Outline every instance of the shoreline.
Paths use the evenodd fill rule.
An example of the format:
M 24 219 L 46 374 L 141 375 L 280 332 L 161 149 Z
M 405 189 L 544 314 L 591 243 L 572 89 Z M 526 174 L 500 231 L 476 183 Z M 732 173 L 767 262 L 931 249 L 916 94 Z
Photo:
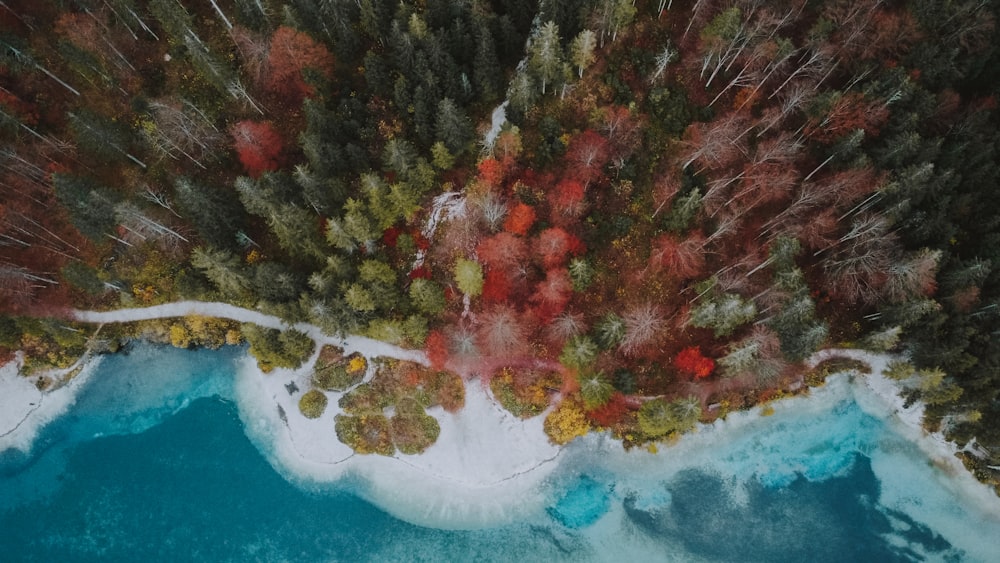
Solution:
M 75 404 L 78 391 L 88 383 L 92 375 L 99 367 L 103 358 L 99 355 L 86 355 L 68 368 L 42 371 L 39 376 L 54 377 L 62 383 L 42 392 L 27 377 L 20 374 L 22 364 L 21 353 L 17 357 L 0 367 L 0 453 L 12 448 L 26 454 L 30 453 L 39 434 L 47 425 L 65 414 Z M 80 370 L 68 380 L 63 379 L 74 370 Z
M 699 424 L 693 435 L 685 435 L 656 454 L 639 448 L 625 451 L 620 440 L 595 432 L 566 446 L 553 445 L 543 431 L 544 415 L 521 421 L 502 408 L 478 380 L 465 378 L 466 405 L 455 415 L 437 407 L 428 411 L 442 426 L 438 440 L 421 455 L 358 455 L 335 437 L 333 419 L 340 411 L 336 404 L 342 393 L 326 392 L 330 405 L 319 419 L 308 419 L 298 411 L 298 399 L 309 387 L 312 369 L 323 345 L 331 344 L 343 348 L 345 356 L 355 351 L 367 356 L 372 371 L 375 357 L 389 357 L 427 364 L 425 354 L 357 336 L 328 337 L 311 325 L 294 325 L 311 336 L 317 345 L 312 356 L 298 369 L 277 369 L 265 375 L 248 353 L 238 364 L 232 387 L 246 433 L 277 471 L 292 481 L 320 489 L 346 477 L 360 481 L 363 497 L 395 516 L 415 524 L 446 529 L 470 529 L 501 525 L 542 511 L 551 498 L 546 479 L 569 457 L 588 451 L 622 452 L 609 458 L 655 464 L 658 457 L 683 455 L 692 443 L 734 432 L 765 417 L 760 413 L 767 405 L 781 412 L 823 411 L 845 398 L 835 389 L 850 372 L 833 374 L 825 386 L 774 403 L 732 413 L 724 420 Z M 860 360 L 872 370 L 848 383 L 852 398 L 866 413 L 886 421 L 896 432 L 915 445 L 954 482 L 953 490 L 972 500 L 987 513 L 998 514 L 995 494 L 967 471 L 955 455 L 960 449 L 939 433 L 929 434 L 921 427 L 922 404 L 904 408 L 898 385 L 881 374 L 890 357 L 857 350 L 829 349 L 814 354 L 807 363 L 812 368 L 823 360 L 838 357 Z M 0 406 L 5 414 L 0 420 L 0 451 L 13 447 L 27 453 L 41 429 L 71 408 L 77 393 L 100 364 L 101 355 L 83 360 L 81 371 L 64 385 L 42 393 L 16 371 L 20 365 L 15 361 L 0 367 Z M 77 319 L 92 322 L 117 322 L 212 312 L 241 322 L 265 321 L 274 328 L 289 327 L 275 317 L 222 304 L 188 302 L 121 312 L 77 314 Z M 10 429 L 19 413 L 31 409 Z M 286 386 L 291 382 L 299 388 L 293 394 Z
M 466 381 L 465 407 L 453 414 L 436 407 L 428 410 L 442 428 L 437 441 L 421 454 L 385 456 L 357 454 L 335 437 L 334 418 L 340 411 L 336 402 L 343 393 L 327 392 L 329 406 L 318 419 L 307 419 L 298 410 L 297 401 L 310 376 L 311 364 L 295 370 L 279 369 L 263 375 L 249 356 L 240 365 L 234 385 L 240 414 L 250 438 L 276 469 L 291 480 L 319 489 L 345 477 L 361 481 L 363 496 L 396 517 L 415 524 L 444 529 L 472 529 L 501 525 L 542 509 L 547 499 L 538 489 L 557 466 L 561 448 L 550 443 L 542 428 L 543 416 L 521 421 L 500 407 L 477 380 Z M 295 382 L 300 391 L 290 395 L 284 385 Z M 283 419 L 275 405 L 285 414 Z

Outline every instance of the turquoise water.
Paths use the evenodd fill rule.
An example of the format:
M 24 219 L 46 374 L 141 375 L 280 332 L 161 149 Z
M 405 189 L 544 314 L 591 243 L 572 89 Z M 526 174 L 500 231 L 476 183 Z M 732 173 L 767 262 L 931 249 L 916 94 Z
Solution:
M 69 413 L 46 428 L 29 456 L 9 451 L 0 454 L 0 561 L 615 561 L 627 557 L 659 561 L 988 561 L 999 526 L 979 521 L 985 532 L 964 523 L 965 511 L 942 517 L 921 476 L 933 471 L 879 420 L 864 413 L 853 401 L 844 401 L 803 421 L 777 415 L 751 431 L 727 440 L 688 467 L 675 464 L 661 473 L 615 466 L 614 456 L 594 454 L 586 444 L 569 451 L 549 482 L 551 505 L 528 521 L 484 530 L 446 532 L 398 520 L 353 493 L 362 489 L 348 481 L 323 490 L 305 490 L 289 483 L 246 436 L 231 384 L 240 349 L 191 352 L 145 347 L 104 361 Z M 888 463 L 906 484 L 890 483 L 877 472 Z M 924 505 L 900 502 L 908 485 Z M 971 537 L 954 534 L 953 527 L 967 527 Z M 892 502 L 885 499 L 885 488 L 892 488 Z

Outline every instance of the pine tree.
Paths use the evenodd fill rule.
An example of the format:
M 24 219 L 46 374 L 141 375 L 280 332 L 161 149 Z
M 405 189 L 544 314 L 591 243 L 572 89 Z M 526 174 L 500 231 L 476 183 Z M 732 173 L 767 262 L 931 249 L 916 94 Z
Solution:
M 243 299 L 249 294 L 252 283 L 245 266 L 239 257 L 225 250 L 202 247 L 197 247 L 192 254 L 192 265 L 201 270 L 204 275 L 226 296 L 233 299 Z
M 713 329 L 717 338 L 729 335 L 737 328 L 753 319 L 756 314 L 756 307 L 752 301 L 746 300 L 735 294 L 726 293 L 714 298 L 709 298 L 704 302 L 692 309 L 690 316 L 689 323 L 693 326 Z
M 604 349 L 611 349 L 619 345 L 625 337 L 626 333 L 626 325 L 624 319 L 612 312 L 605 314 L 595 326 L 598 341 Z
M 409 293 L 411 300 L 418 310 L 431 315 L 436 315 L 442 312 L 446 305 L 444 290 L 440 285 L 433 281 L 421 278 L 417 278 L 412 281 L 409 289 Z
M 580 385 L 580 394 L 586 410 L 594 410 L 608 403 L 615 391 L 609 379 L 602 372 L 589 372 L 583 373 L 578 377 Z
M 185 219 L 194 225 L 202 239 L 212 246 L 225 249 L 233 247 L 236 243 L 236 233 L 239 229 L 242 215 L 238 202 L 231 194 L 221 189 L 198 185 L 188 178 L 180 177 L 175 182 L 175 193 L 179 210 Z
M 487 103 L 497 100 L 503 91 L 503 73 L 497 56 L 495 43 L 487 26 L 479 26 L 478 31 L 479 35 L 476 52 L 473 64 L 473 83 L 478 91 L 482 100 Z
M 74 226 L 84 235 L 93 241 L 99 243 L 105 241 L 115 227 L 114 210 L 114 201 L 109 191 L 101 187 L 88 178 L 63 174 L 54 174 L 52 180 L 55 194 L 60 203 L 68 210 Z
M 541 27 L 538 34 L 533 38 L 529 47 L 529 67 L 541 83 L 541 93 L 545 95 L 548 85 L 556 85 L 562 80 L 563 58 L 558 26 L 554 22 L 549 21 Z
M 456 105 L 453 100 L 446 98 L 439 102 L 435 124 L 435 137 L 444 144 L 453 155 L 459 155 L 464 152 L 474 137 L 472 126 L 464 111 Z
M 570 338 L 563 347 L 562 352 L 559 359 L 562 364 L 568 367 L 576 369 L 582 369 L 587 368 L 592 365 L 597 356 L 599 350 L 596 344 L 588 337 L 584 335 L 578 335 Z
M 573 65 L 577 67 L 578 72 L 578 76 L 582 78 L 584 70 L 596 60 L 595 51 L 597 44 L 596 34 L 593 31 L 585 29 L 578 34 L 573 40 L 570 45 L 570 57 Z

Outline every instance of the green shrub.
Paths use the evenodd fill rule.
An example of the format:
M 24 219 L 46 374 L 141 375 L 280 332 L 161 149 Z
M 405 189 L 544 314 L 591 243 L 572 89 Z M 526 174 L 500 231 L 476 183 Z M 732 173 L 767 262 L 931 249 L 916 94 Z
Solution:
M 313 419 L 319 418 L 323 413 L 328 403 L 328 400 L 325 394 L 318 390 L 313 389 L 305 393 L 300 399 L 298 404 L 300 411 L 306 418 Z
M 366 383 L 358 386 L 343 396 L 339 401 L 339 405 L 346 413 L 361 415 L 373 413 L 381 413 L 382 410 L 390 405 L 393 398 L 391 395 L 371 384 Z
M 247 323 L 241 326 L 241 332 L 250 345 L 250 352 L 257 360 L 259 368 L 266 373 L 276 368 L 298 368 L 313 352 L 315 344 L 312 338 L 300 331 L 292 329 L 283 332 L 275 329 L 264 328 L 257 325 Z
M 499 403 L 507 410 L 519 418 L 529 418 L 541 414 L 549 405 L 548 389 L 560 387 L 559 374 L 553 373 L 542 374 L 529 371 L 515 377 L 514 372 L 511 368 L 503 368 L 500 373 L 493 377 L 490 382 L 491 390 Z
M 326 345 L 321 352 L 316 364 L 312 378 L 315 386 L 325 390 L 336 391 L 344 391 L 358 384 L 363 380 L 367 367 L 367 361 L 360 353 L 355 353 L 345 358 L 339 357 L 339 350 Z M 328 347 L 334 351 L 327 351 Z
M 396 452 L 393 444 L 389 420 L 385 416 L 373 414 L 356 416 L 346 415 L 337 415 L 335 419 L 335 429 L 338 439 L 359 454 L 376 454 L 390 456 Z
M 399 412 L 390 420 L 393 444 L 404 454 L 419 454 L 436 441 L 440 433 L 440 427 L 437 420 L 421 411 L 417 413 L 405 413 Z

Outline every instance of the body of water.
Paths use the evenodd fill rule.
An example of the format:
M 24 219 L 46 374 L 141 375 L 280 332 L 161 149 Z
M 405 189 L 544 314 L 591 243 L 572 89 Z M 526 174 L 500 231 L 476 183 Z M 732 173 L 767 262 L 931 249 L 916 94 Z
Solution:
M 591 437 L 568 448 L 546 486 L 550 506 L 527 520 L 494 528 L 460 531 L 428 528 L 396 519 L 358 495 L 365 487 L 348 479 L 325 487 L 298 487 L 284 478 L 246 432 L 232 383 L 242 349 L 189 351 L 141 345 L 130 354 L 105 359 L 68 413 L 44 429 L 30 455 L 8 450 L 0 455 L 0 561 L 618 561 L 638 558 L 649 561 L 1000 561 L 1000 521 L 968 507 L 947 484 L 952 481 L 882 420 L 868 413 L 847 393 L 827 404 L 787 410 L 652 455 L 619 453 L 607 438 Z

